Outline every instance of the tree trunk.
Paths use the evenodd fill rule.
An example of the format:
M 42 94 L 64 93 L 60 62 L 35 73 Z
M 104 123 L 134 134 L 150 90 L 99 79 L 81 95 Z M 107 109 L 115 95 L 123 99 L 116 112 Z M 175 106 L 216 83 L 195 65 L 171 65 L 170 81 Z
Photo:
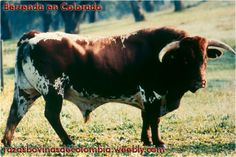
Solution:
M 85 11 L 83 10 L 79 11 L 60 11 L 65 24 L 65 32 L 68 33 L 79 33 L 80 30 L 79 29 L 80 21 L 84 15 L 85 13 Z M 81 0 L 80 5 L 85 5 L 89 3 L 89 1 L 82 1 Z M 71 2 L 67 2 L 68 4 Z M 73 3 L 72 1 L 71 3 Z
M 174 0 L 175 12 L 178 12 L 183 10 L 183 4 L 182 0 Z
M 89 23 L 93 23 L 96 22 L 97 16 L 97 12 L 95 11 L 90 11 L 88 12 L 89 16 Z
M 52 22 L 52 15 L 50 11 L 44 11 L 43 15 L 42 13 L 43 25 L 43 30 L 44 32 L 48 32 L 50 27 L 50 25 Z
M 88 11 L 89 19 L 89 23 L 93 23 L 96 22 L 97 18 L 97 11 Z M 100 4 L 100 0 L 98 0 L 94 1 L 95 4 L 98 5 Z
M 56 12 L 53 17 L 52 22 L 52 26 L 53 30 L 57 31 L 58 29 L 59 31 L 60 25 L 60 16 L 59 12 Z
M 161 6 L 165 4 L 164 0 L 157 0 L 159 1 L 154 1 L 154 6 L 156 6 L 157 11 L 160 11 L 161 7 Z
M 72 12 L 61 11 L 61 14 L 65 24 L 65 32 L 68 33 L 75 33 L 75 30 L 77 23 L 73 18 L 74 14 L 74 12 L 70 11 Z
M 1 30 L 2 28 L 1 33 L 1 38 L 2 40 L 6 40 L 11 39 L 12 36 L 10 24 L 7 16 L 5 12 L 5 10 L 4 12 L 2 8 L 1 13 L 1 27 L 2 25 Z
M 143 21 L 145 20 L 145 18 L 141 10 L 141 1 L 130 1 L 130 3 L 134 17 L 136 22 Z
M 154 10 L 154 4 L 152 0 L 145 0 L 144 3 L 144 9 L 148 12 L 153 12 Z

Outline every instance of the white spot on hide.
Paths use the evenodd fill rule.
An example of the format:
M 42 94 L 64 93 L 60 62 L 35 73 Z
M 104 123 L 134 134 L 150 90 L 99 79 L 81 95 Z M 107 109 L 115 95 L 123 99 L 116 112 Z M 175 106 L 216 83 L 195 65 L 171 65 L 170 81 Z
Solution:
M 154 96 L 157 97 L 155 98 L 159 100 L 163 97 L 157 93 L 154 91 L 153 90 Z
M 20 41 L 21 45 L 22 44 L 29 41 L 29 39 L 27 38 L 25 39 Z
M 27 79 L 30 83 L 37 91 L 43 95 L 47 95 L 49 91 L 49 81 L 46 77 L 39 74 L 38 70 L 34 67 L 33 62 L 29 57 L 26 57 L 26 63 L 22 63 L 22 66 Z
M 21 95 L 18 99 L 18 106 L 17 110 L 18 108 L 17 113 L 18 117 L 21 117 L 26 113 L 27 109 L 27 100 L 22 96 Z
M 124 36 L 119 37 L 121 38 L 121 41 L 123 48 L 126 48 L 124 42 L 129 36 L 126 35 Z
M 132 32 L 134 33 L 130 33 L 125 35 L 120 36 L 121 41 L 123 48 L 126 48 L 125 43 L 124 43 L 126 39 L 128 39 L 130 36 L 135 35 L 138 33 L 136 32 Z
M 162 96 L 157 93 L 154 91 L 153 90 L 153 95 L 149 96 L 148 100 L 151 104 L 152 103 L 156 100 L 161 100 Z
M 58 92 L 58 95 L 62 95 L 60 96 L 64 97 L 64 87 L 66 82 L 69 81 L 69 77 L 67 76 L 66 76 L 63 72 L 62 77 L 57 78 L 54 82 L 53 88 L 54 86 L 55 90 L 59 91 Z
M 142 88 L 139 84 L 139 93 L 143 101 L 143 102 L 147 102 L 147 99 L 146 98 L 144 89 L 142 89 Z

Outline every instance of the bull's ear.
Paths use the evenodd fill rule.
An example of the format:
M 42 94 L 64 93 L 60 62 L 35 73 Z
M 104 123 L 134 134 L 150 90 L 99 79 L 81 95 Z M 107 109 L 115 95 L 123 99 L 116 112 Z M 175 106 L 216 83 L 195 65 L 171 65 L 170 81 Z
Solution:
M 215 59 L 221 57 L 223 54 L 224 53 L 220 50 L 216 48 L 208 48 L 207 53 L 208 58 Z

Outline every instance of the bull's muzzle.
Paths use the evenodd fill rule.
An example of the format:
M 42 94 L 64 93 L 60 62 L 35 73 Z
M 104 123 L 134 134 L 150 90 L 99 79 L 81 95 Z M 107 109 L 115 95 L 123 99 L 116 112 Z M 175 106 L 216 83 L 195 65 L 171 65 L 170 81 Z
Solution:
M 205 88 L 207 83 L 206 80 L 200 80 L 198 81 L 193 81 L 193 82 L 190 88 L 190 91 L 194 93 L 199 89 L 201 88 Z

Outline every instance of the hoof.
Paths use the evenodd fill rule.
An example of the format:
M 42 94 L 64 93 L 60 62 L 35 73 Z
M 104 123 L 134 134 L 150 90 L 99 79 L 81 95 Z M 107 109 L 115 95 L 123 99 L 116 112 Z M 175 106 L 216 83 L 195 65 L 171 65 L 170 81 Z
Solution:
M 10 147 L 11 145 L 11 143 L 4 138 L 4 139 L 1 140 L 1 141 L 5 148 L 6 147 Z
M 64 140 L 63 145 L 67 147 L 74 146 L 75 144 L 73 141 L 69 140 L 66 141 L 65 142 Z
M 142 138 L 141 136 L 141 141 L 143 142 L 143 146 L 151 146 L 152 145 L 152 141 L 151 140 L 147 138 Z
M 72 142 L 72 143 L 67 144 L 63 144 L 64 146 L 69 147 L 74 146 L 76 144 Z
M 144 141 L 143 144 L 143 146 L 151 146 L 152 144 L 152 143 L 148 141 Z
M 167 148 L 168 147 L 164 144 L 162 144 L 156 147 L 157 148 L 157 152 L 161 153 L 165 152 L 165 151 Z

